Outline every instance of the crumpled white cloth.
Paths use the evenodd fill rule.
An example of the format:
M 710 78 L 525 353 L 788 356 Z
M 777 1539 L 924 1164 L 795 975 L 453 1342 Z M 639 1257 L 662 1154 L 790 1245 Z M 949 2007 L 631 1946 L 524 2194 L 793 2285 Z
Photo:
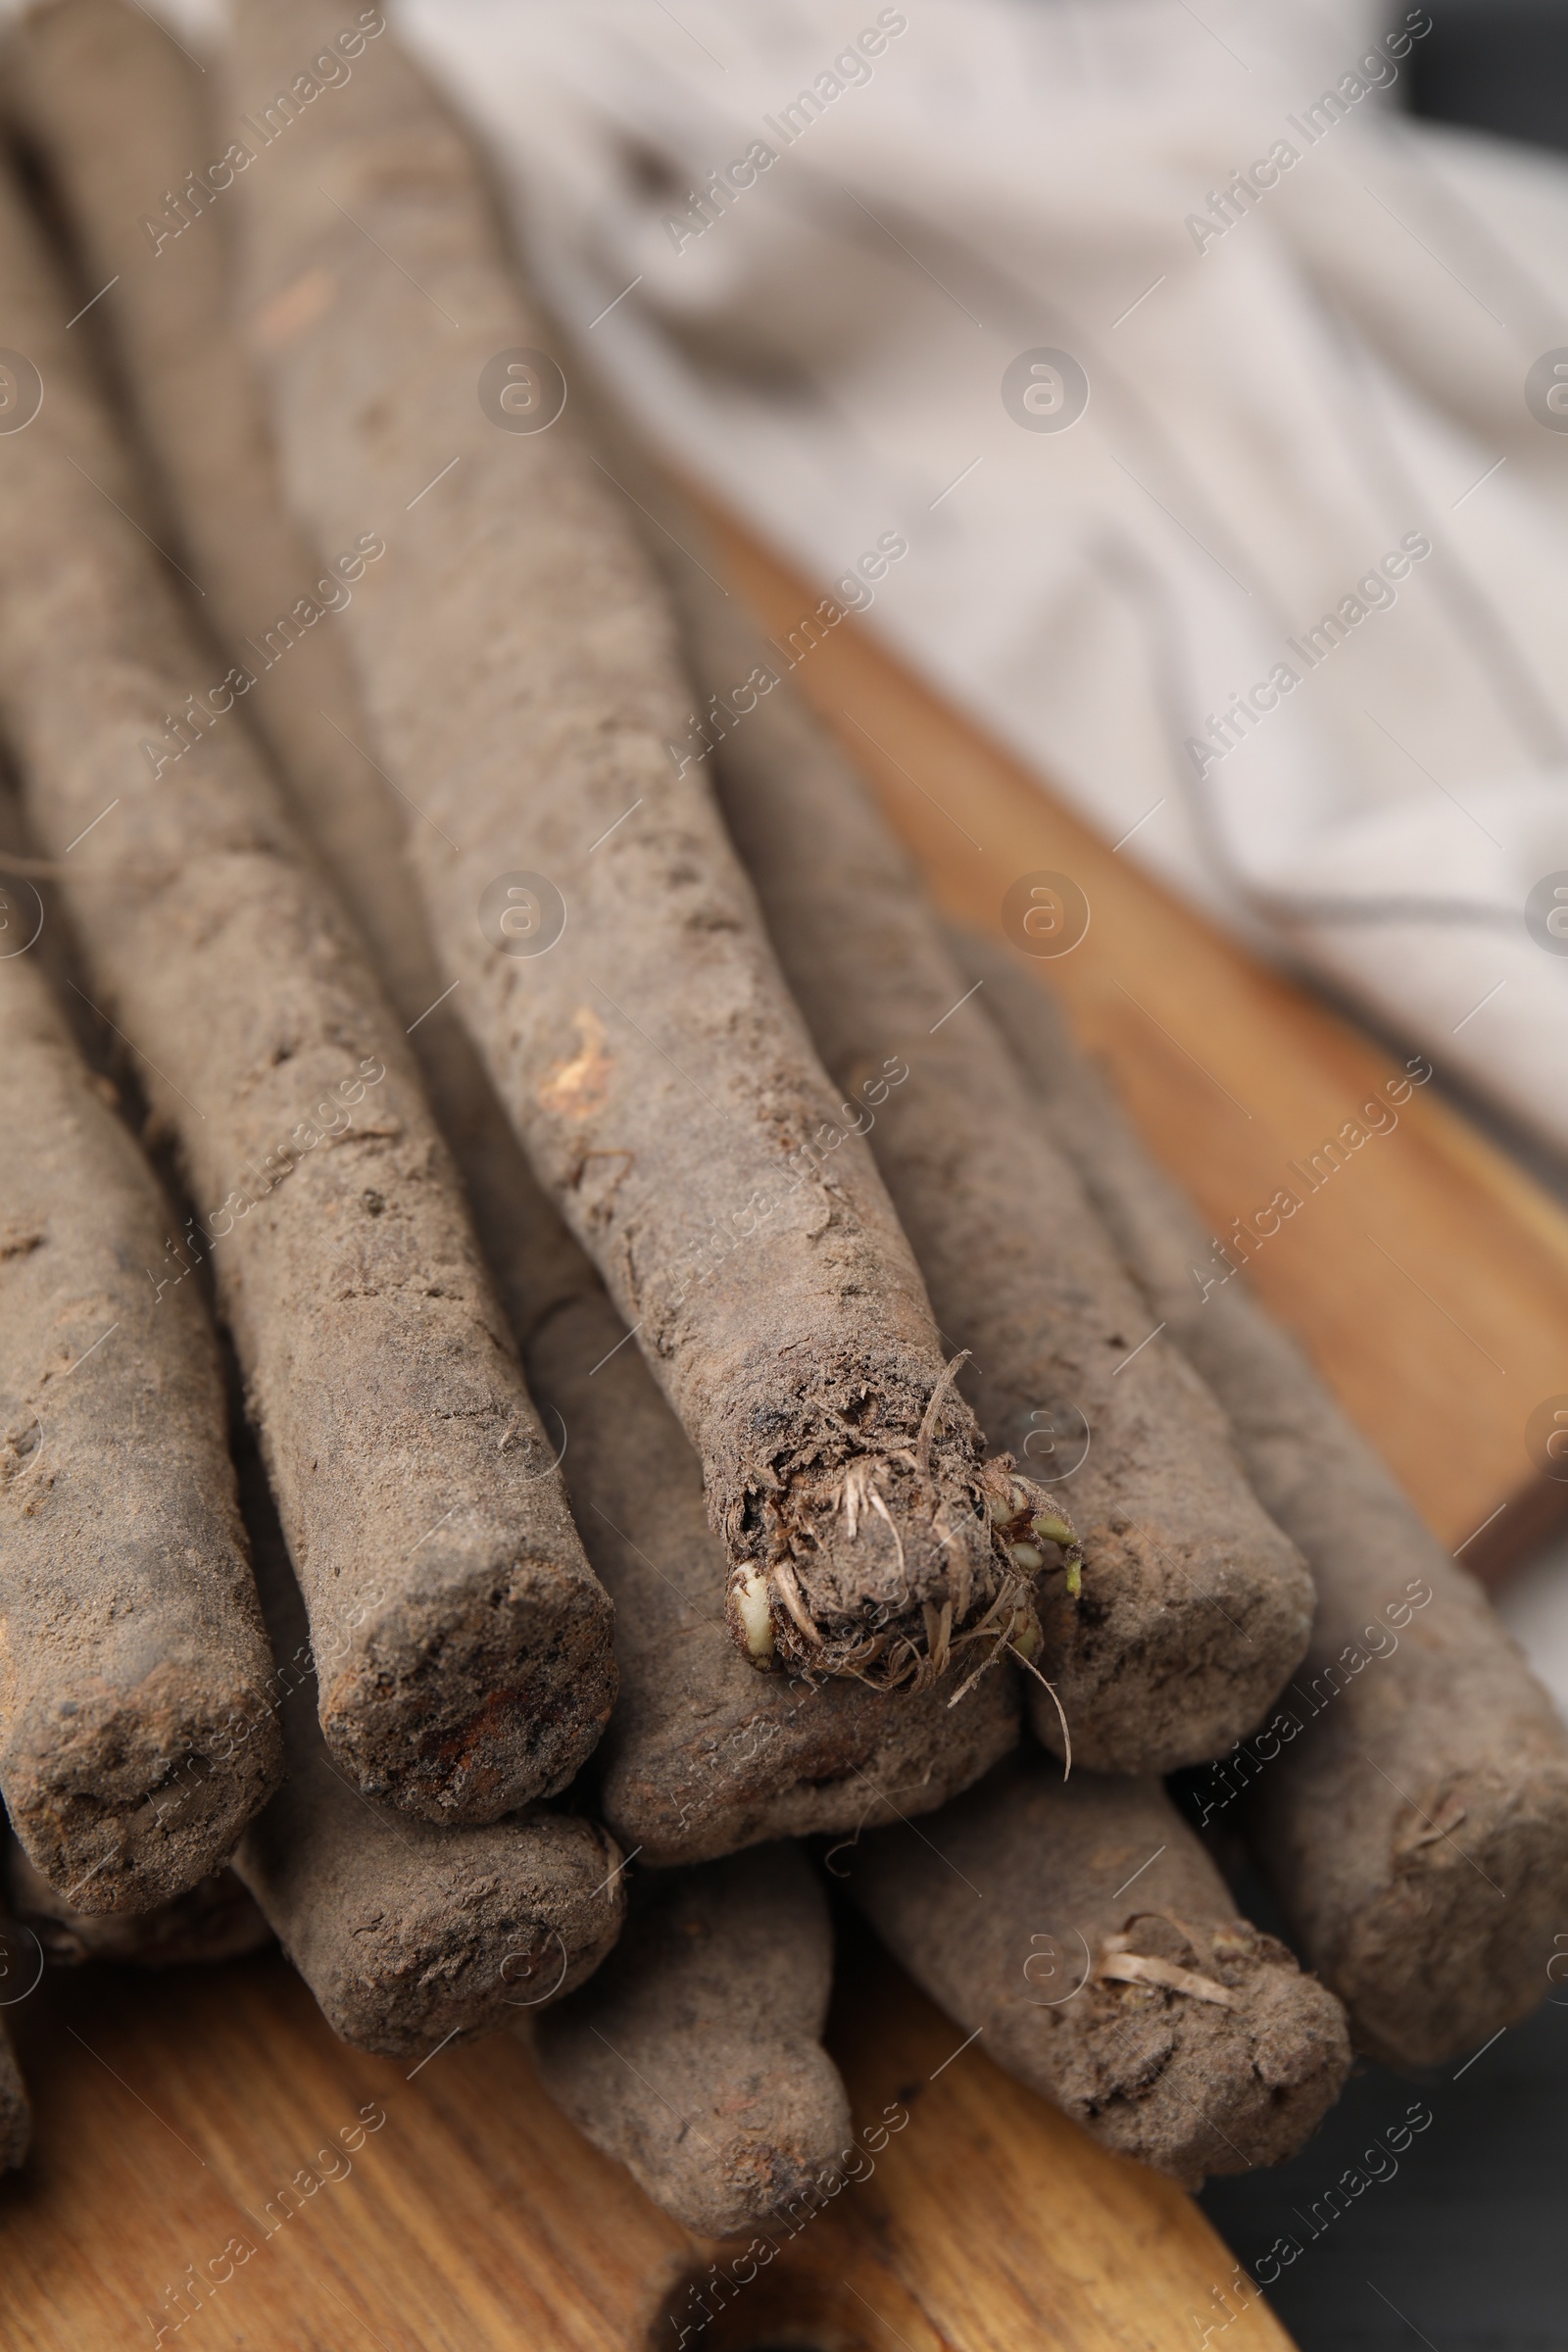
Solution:
M 392 0 L 391 15 L 489 139 L 543 291 L 653 437 L 1058 789 L 1112 842 L 1256 944 L 1298 957 L 1560 1147 L 1568 1138 L 1568 167 L 1549 157 L 1401 119 L 1396 101 L 1426 9 L 1298 0 Z

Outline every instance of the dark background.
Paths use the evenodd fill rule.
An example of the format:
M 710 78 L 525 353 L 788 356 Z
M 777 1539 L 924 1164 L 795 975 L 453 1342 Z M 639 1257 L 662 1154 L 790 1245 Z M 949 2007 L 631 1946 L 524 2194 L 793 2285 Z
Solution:
M 1200 2201 L 1238 2258 L 1249 2269 L 1285 2233 L 1303 2249 L 1270 2292 L 1272 2306 L 1305 2352 L 1407 2352 L 1424 2344 L 1438 2352 L 1564 2352 L 1568 2334 L 1568 1984 L 1537 2017 L 1507 2033 L 1458 2074 L 1412 2081 L 1370 2066 L 1354 2077 L 1325 2127 L 1299 2157 L 1274 2171 L 1211 2184 Z M 1324 2192 L 1420 2100 L 1434 2120 L 1399 2158 L 1396 2176 L 1367 2187 L 1325 2226 Z M 1226 2342 L 1221 2330 L 1208 2338 L 1211 2352 Z M 1390 2158 L 1374 2155 L 1373 2168 L 1387 2171 Z
M 1410 103 L 1416 114 L 1561 149 L 1568 148 L 1568 4 L 1563 0 L 1429 0 L 1434 29 L 1412 48 L 1408 61 Z
M 1288 2165 L 1209 2183 L 1200 2202 L 1249 2273 L 1282 2236 L 1301 2249 L 1269 2289 L 1269 2301 L 1303 2352 L 1568 2352 L 1568 1984 L 1551 1985 L 1544 2009 L 1481 2049 L 1436 2072 L 1412 2076 L 1362 2063 L 1319 2133 Z M 1244 1908 L 1261 1924 L 1279 1930 L 1264 1890 L 1231 1873 Z M 1432 2119 L 1402 2152 L 1378 2153 L 1414 2106 Z M 1193 2329 L 1193 2352 L 1212 2321 L 1207 2352 L 1225 2352 L 1224 2309 L 1216 2304 Z M 1353 2179 L 1333 2201 L 1326 2194 L 1353 2168 Z

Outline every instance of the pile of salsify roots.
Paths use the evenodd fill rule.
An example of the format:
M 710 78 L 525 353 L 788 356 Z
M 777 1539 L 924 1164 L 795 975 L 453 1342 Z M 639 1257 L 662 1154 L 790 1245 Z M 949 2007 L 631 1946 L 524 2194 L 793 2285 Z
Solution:
M 857 2150 L 843 2085 L 820 2041 L 831 1980 L 830 1880 L 963 2034 L 1104 2142 L 1187 2181 L 1287 2156 L 1318 2123 L 1357 2049 L 1423 2066 L 1474 2045 L 1533 2005 L 1568 1896 L 1568 1753 L 1554 1712 L 1487 1608 L 1243 1284 L 1194 1284 L 1210 1240 L 1144 1153 L 1024 961 L 942 927 L 861 783 L 780 677 L 702 762 L 669 757 L 729 679 L 776 675 L 698 534 L 567 367 L 498 238 L 481 169 L 373 10 L 248 0 L 206 74 L 129 0 L 55 0 L 11 32 L 0 206 L 0 727 L 13 779 L 0 984 L 0 1782 L 11 1823 L 9 1903 L 58 1957 L 220 1958 L 275 1935 L 338 2034 L 386 2054 L 520 2029 L 550 2094 L 665 2208 L 705 2234 L 753 2230 L 830 2193 Z M 1225 1878 L 1250 1861 L 1295 1947 L 1241 1917 Z M 272 126 L 228 155 L 225 205 L 204 161 L 237 121 Z M 24 2159 L 26 2095 L 8 2056 L 4 2148 Z M 1160 1778 L 1218 1760 L 1219 1779 L 1173 1802 Z M 378 549 L 349 578 L 317 551 Z

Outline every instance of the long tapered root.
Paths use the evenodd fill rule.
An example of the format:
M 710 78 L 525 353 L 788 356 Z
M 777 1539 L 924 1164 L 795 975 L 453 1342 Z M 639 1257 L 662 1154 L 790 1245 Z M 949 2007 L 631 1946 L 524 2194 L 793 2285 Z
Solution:
M 1101 2142 L 1194 2185 L 1201 2177 L 1279 2162 L 1305 2141 L 1341 2089 L 1351 2060 L 1346 2019 L 1332 1991 L 1299 1970 L 1286 1947 L 1236 1915 L 1229 1889 L 1156 1780 L 1082 1773 L 1065 1786 L 1048 1758 L 1024 1752 L 927 1821 L 874 1832 L 850 1852 L 844 1872 L 854 1896 L 898 1958 L 964 2032 L 984 2032 L 992 2060 L 1062 2108 Z
M 650 1873 L 634 1891 L 625 1935 L 598 1976 L 578 1993 L 533 2023 L 531 2038 L 545 2088 L 595 2144 L 630 2169 L 645 2190 L 686 2227 L 715 2238 L 751 2230 L 792 2211 L 812 2211 L 839 2175 L 853 2132 L 845 2087 L 820 2041 L 831 1981 L 832 1932 L 822 1892 L 800 1849 L 775 1844 L 686 1871 Z

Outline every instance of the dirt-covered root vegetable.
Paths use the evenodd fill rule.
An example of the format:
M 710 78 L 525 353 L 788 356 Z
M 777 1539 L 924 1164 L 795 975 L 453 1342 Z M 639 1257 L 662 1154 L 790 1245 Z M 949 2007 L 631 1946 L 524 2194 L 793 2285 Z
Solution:
M 279 1743 L 262 1695 L 270 1662 L 236 1502 L 217 1346 L 194 1282 L 173 1287 L 156 1309 L 151 1269 L 162 1272 L 172 1217 L 150 1169 L 111 1103 L 113 1091 L 84 1064 L 26 940 L 42 910 L 35 894 L 0 873 L 0 1788 L 16 1830 L 37 1870 L 68 1902 L 86 1913 L 144 1908 L 183 1892 L 225 1857 L 278 1777 Z
M 700 2235 L 736 2235 L 809 2201 L 835 2180 L 852 2142 L 847 2091 L 820 2040 L 831 1986 L 832 1936 L 826 1901 L 801 1849 L 780 1843 L 685 1870 L 645 1874 L 637 1883 L 620 1945 L 586 1989 L 538 2019 L 531 2037 L 544 2087 L 589 2139 L 628 2168 L 653 2200 Z
M 0 304 L 10 341 L 41 377 L 46 395 L 27 427 L 0 437 L 0 717 L 16 749 L 33 836 L 59 868 L 86 965 L 85 991 L 122 1037 L 197 1210 L 157 1258 L 145 1313 L 166 1317 L 186 1243 L 209 1260 L 310 1607 L 327 1743 L 359 1785 L 427 1818 L 488 1820 L 567 1782 L 600 1732 L 613 1694 L 610 1602 L 588 1569 L 460 1193 L 402 1032 L 332 897 L 317 876 L 228 697 L 190 701 L 214 676 L 212 646 L 190 627 L 148 542 L 126 518 L 138 496 L 13 183 L 0 183 Z
M 289 499 L 324 548 L 384 517 L 391 552 L 341 616 L 391 776 L 428 815 L 410 835 L 444 969 L 536 1167 L 589 1252 L 702 1457 L 710 1514 L 731 1557 L 730 1627 L 752 1659 L 920 1688 L 966 1642 L 1033 1637 L 1031 1583 L 993 1521 L 974 1417 L 951 1385 L 920 1277 L 864 1144 L 834 1130 L 835 1100 L 783 982 L 700 771 L 680 772 L 664 747 L 685 733 L 691 699 L 661 588 L 607 477 L 557 405 L 558 373 L 503 257 L 477 163 L 391 37 L 377 35 L 330 96 L 307 108 L 234 189 L 246 225 L 245 315 L 269 373 Z M 268 0 L 236 11 L 234 108 L 266 106 L 339 26 L 325 0 Z
M 254 1547 L 258 1582 L 277 1662 L 272 1690 L 282 1720 L 286 1770 L 283 1786 L 241 1840 L 233 1864 L 335 2033 L 358 2047 L 396 2057 L 423 2055 L 454 2035 L 470 2038 L 501 2029 L 582 1984 L 615 1941 L 626 1907 L 621 1853 L 612 1838 L 585 1819 L 534 1805 L 483 1826 L 440 1825 L 412 1819 L 361 1795 L 334 1767 L 317 1725 L 308 1622 L 258 1460 L 248 1447 L 241 1453 L 241 1490 Z
M 5 1849 L 4 1906 L 23 1930 L 31 1933 L 49 1963 L 72 1966 L 97 1961 L 158 1969 L 195 1964 L 216 1964 L 243 1957 L 272 1942 L 272 1932 L 235 1873 L 226 1867 L 211 1873 L 189 1889 L 150 1910 L 135 1913 L 92 1914 L 74 1909 L 32 1866 L 19 1842 L 12 1838 Z
M 1351 2056 L 1340 2003 L 1276 1941 L 1237 1915 L 1226 1885 L 1156 1781 L 1076 1773 L 1064 1784 L 1058 1764 L 1035 1751 L 1013 1759 L 921 1827 L 880 1830 L 840 1860 L 855 1898 L 914 1980 L 1004 2069 L 1055 2103 L 1102 2142 L 1194 2185 L 1205 2177 L 1282 2161 L 1307 2138 L 1341 2089 Z
M 290 1781 L 243 1838 L 234 1865 L 335 2034 L 360 2048 L 399 2057 L 424 2054 L 456 2035 L 470 2039 L 496 2031 L 581 1983 L 601 1961 L 619 1929 L 618 1850 L 606 1835 L 582 1818 L 531 1805 L 495 1824 L 444 1826 L 394 1814 L 346 1786 L 301 1707 L 297 1741 L 290 1740 Z
M 761 1840 L 818 1833 L 851 1834 L 867 1825 L 925 1813 L 969 1785 L 1017 1742 L 1019 1703 L 1011 1670 L 984 1674 L 952 1705 L 971 1670 L 956 1660 L 929 1687 L 914 1694 L 889 1694 L 845 1678 L 757 1675 L 738 1653 L 724 1627 L 725 1559 L 706 1521 L 699 1465 L 596 1279 L 573 1249 L 579 1283 L 537 1316 L 523 1348 L 531 1385 L 572 1433 L 564 1467 L 591 1561 L 615 1601 L 619 1698 L 592 1766 L 598 1808 L 623 1844 L 657 1864 L 701 1861 Z
M 840 1091 L 836 1129 L 862 1128 L 916 1253 L 942 1333 L 972 1356 L 962 1375 L 990 1440 L 1044 1479 L 1083 1551 L 1081 1594 L 1069 1569 L 1046 1576 L 1044 1673 L 1055 1687 L 1079 1761 L 1102 1770 L 1159 1771 L 1209 1757 L 1252 1728 L 1302 1653 L 1312 1598 L 1305 1567 L 1250 1491 L 1221 1413 L 1183 1358 L 1157 1335 L 1028 1088 L 968 992 L 916 874 L 851 766 L 781 677 L 779 660 L 696 565 L 677 556 L 670 567 L 701 687 L 722 697 L 744 679 L 774 681 L 728 732 L 716 759 L 722 808 L 755 884 L 782 965 Z M 1061 1741 L 1053 1695 L 1027 1676 L 1036 1729 L 1052 1746 Z M 1025 1535 L 1020 1560 L 1040 1563 L 1038 1540 Z
M 703 1860 L 753 1842 L 814 1832 L 839 1834 L 939 1804 L 986 1771 L 1016 1740 L 1018 1697 L 1006 1673 L 983 1676 L 956 1709 L 948 1704 L 969 1671 L 957 1663 L 914 1697 L 876 1692 L 849 1678 L 759 1677 L 738 1653 L 723 1624 L 727 1561 L 706 1519 L 699 1463 L 588 1262 L 542 1196 L 451 1003 L 419 1019 L 444 990 L 404 852 L 410 811 L 352 746 L 370 741 L 336 638 L 311 632 L 318 672 L 295 694 L 294 648 L 246 704 L 272 741 L 300 816 L 323 854 L 407 1024 L 443 1133 L 451 1143 L 514 1332 L 524 1338 L 528 1379 L 559 1444 L 591 1561 L 615 1599 L 620 1700 L 593 1763 L 600 1810 L 624 1846 L 662 1864 Z M 168 183 L 203 120 L 196 69 L 145 19 L 117 0 L 67 0 L 26 21 L 23 76 L 33 132 L 102 283 L 121 270 L 99 308 L 120 340 L 126 383 L 151 440 L 183 556 L 225 616 L 232 651 L 257 583 L 300 567 L 250 371 L 224 311 L 224 269 L 203 240 L 222 237 L 222 215 L 154 256 L 122 230 L 133 196 L 125 155 L 152 184 Z M 125 142 L 99 138 L 103 73 L 110 70 L 133 120 Z M 326 668 L 343 734 L 320 727 L 313 706 Z M 193 414 L 203 418 L 200 435 L 179 427 Z
M 86 291 L 104 290 L 90 317 L 106 340 L 182 566 L 202 586 L 201 614 L 247 684 L 238 704 L 294 786 L 300 813 L 339 869 L 352 865 L 356 839 L 333 820 L 354 798 L 342 780 L 393 801 L 380 776 L 336 616 L 353 601 L 369 560 L 353 547 L 314 549 L 285 509 L 259 383 L 231 320 L 233 183 L 192 172 L 193 159 L 223 151 L 206 96 L 212 78 L 149 13 L 127 0 L 56 0 L 27 14 L 10 30 L 0 65 L 17 132 L 70 234 Z M 445 985 L 439 981 L 403 1017 L 412 1022 Z
M 1342 1413 L 1295 1343 L 1261 1311 L 1246 1285 L 1239 1249 L 1227 1259 L 1183 1196 L 1151 1160 L 1103 1082 L 1077 1052 L 1052 1000 L 1002 952 L 968 941 L 960 949 L 1029 1075 L 1156 1319 L 1163 1319 L 1229 1413 L 1250 1475 L 1264 1504 L 1303 1550 L 1317 1589 L 1317 1613 L 1308 1654 L 1263 1732 L 1196 1784 L 1205 1816 L 1240 1818 L 1304 1954 L 1348 2006 L 1357 2045 L 1399 2064 L 1438 2064 L 1528 2014 L 1544 1994 L 1554 1939 L 1568 1918 L 1568 1738 L 1555 1709 L 1475 1584 L 1433 1538 L 1379 1458 Z

